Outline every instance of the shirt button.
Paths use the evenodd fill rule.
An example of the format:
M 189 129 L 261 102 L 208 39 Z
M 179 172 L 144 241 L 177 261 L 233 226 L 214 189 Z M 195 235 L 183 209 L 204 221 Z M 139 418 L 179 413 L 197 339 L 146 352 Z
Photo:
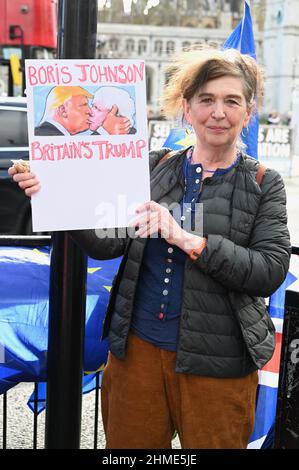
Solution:
M 201 173 L 202 169 L 201 171 L 201 167 L 197 167 L 196 170 L 197 173 Z
M 197 184 L 201 181 L 198 179 L 196 179 L 195 182 Z
M 168 294 L 168 290 L 164 289 L 166 290 L 162 290 L 164 291 L 162 292 L 164 296 L 167 296 Z
M 169 278 L 165 278 L 164 281 L 165 283 L 169 283 Z
M 183 221 L 187 218 L 185 216 L 181 216 L 181 221 Z
M 169 247 L 171 248 L 168 248 L 168 253 L 173 253 L 174 249 L 173 251 L 173 248 Z
M 167 261 L 168 263 L 172 263 L 174 261 L 170 258 L 168 258 Z
M 162 320 L 164 319 L 164 315 L 161 311 L 161 313 L 159 313 L 159 319 Z
M 165 305 L 166 304 L 161 303 L 163 304 L 160 305 L 161 309 L 164 309 Z
M 171 271 L 171 268 L 167 268 L 166 271 L 166 273 L 169 273 L 167 274 L 171 273 L 172 269 Z

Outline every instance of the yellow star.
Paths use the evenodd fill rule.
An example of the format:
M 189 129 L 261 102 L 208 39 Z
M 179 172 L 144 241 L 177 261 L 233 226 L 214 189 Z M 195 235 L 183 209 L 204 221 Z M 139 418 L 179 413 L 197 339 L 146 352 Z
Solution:
M 40 255 L 43 255 L 47 257 L 49 256 L 48 253 L 43 252 L 36 248 L 35 248 L 31 251 Z
M 85 375 L 89 375 L 100 371 L 104 369 L 105 365 L 105 363 L 103 363 L 97 370 L 93 371 L 84 371 L 84 373 Z
M 88 268 L 88 273 L 92 274 L 97 271 L 103 269 L 100 267 L 96 267 L 98 268 Z
M 176 142 L 177 145 L 181 145 L 183 147 L 187 147 L 195 144 L 195 135 L 192 131 L 186 130 L 186 133 L 184 138 Z

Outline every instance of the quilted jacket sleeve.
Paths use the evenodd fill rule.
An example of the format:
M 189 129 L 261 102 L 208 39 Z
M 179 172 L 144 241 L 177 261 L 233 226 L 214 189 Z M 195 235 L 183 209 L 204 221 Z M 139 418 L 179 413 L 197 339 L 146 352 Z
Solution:
M 275 170 L 267 170 L 262 183 L 262 195 L 259 210 L 255 221 L 248 248 L 237 245 L 233 242 L 219 235 L 209 235 L 206 248 L 195 263 L 202 271 L 215 279 L 231 290 L 242 292 L 255 296 L 268 297 L 281 285 L 285 278 L 288 270 L 291 251 L 290 237 L 287 226 L 286 197 L 283 180 Z
M 69 234 L 75 241 L 85 252 L 89 256 L 93 258 L 103 260 L 116 258 L 124 254 L 126 243 L 127 238 L 113 237 L 103 236 L 104 232 L 102 230 L 98 232 L 94 230 L 78 230 L 74 231 L 70 231 Z

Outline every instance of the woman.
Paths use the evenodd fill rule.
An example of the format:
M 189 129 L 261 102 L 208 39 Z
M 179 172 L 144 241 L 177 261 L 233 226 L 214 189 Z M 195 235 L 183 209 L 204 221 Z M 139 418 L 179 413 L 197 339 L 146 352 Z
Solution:
M 262 76 L 254 59 L 231 50 L 221 51 L 202 50 L 183 53 L 171 66 L 172 76 L 165 89 L 164 109 L 167 116 L 174 117 L 183 112 L 184 118 L 194 129 L 196 140 L 195 146 L 169 156 L 167 149 L 150 155 L 152 201 L 140 207 L 133 226 L 137 227 L 136 238 L 120 239 L 98 239 L 93 231 L 75 231 L 72 235 L 90 256 L 101 259 L 123 256 L 123 260 L 113 284 L 103 334 L 109 336 L 110 353 L 102 384 L 102 413 L 108 448 L 170 448 L 172 435 L 177 430 L 183 448 L 246 448 L 254 423 L 257 371 L 271 358 L 274 348 L 274 327 L 268 315 L 263 298 L 275 291 L 283 281 L 289 268 L 290 244 L 286 221 L 286 199 L 282 179 L 276 171 L 267 169 L 260 187 L 256 180 L 258 163 L 237 148 L 241 132 L 248 126 L 256 101 L 262 95 Z M 40 188 L 36 176 L 15 174 L 11 168 L 10 173 L 29 196 Z M 198 227 L 194 218 L 203 209 L 203 234 L 183 228 L 187 219 Z M 165 206 L 180 202 L 181 218 L 176 220 Z

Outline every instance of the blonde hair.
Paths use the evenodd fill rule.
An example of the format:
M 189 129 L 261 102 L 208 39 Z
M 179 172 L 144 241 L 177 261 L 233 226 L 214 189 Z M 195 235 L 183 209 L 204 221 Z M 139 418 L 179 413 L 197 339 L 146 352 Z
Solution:
M 53 116 L 57 108 L 66 102 L 66 101 L 75 96 L 85 96 L 88 98 L 93 98 L 93 95 L 83 88 L 79 86 L 57 86 L 52 88 L 52 89 L 49 93 L 47 98 L 45 111 L 43 117 L 41 121 L 42 122 L 46 120 L 48 116 Z
M 184 98 L 188 101 L 193 97 L 200 87 L 209 81 L 227 75 L 240 78 L 242 82 L 244 95 L 247 103 L 247 106 L 251 108 L 261 104 L 263 95 L 264 85 L 263 74 L 262 70 L 251 56 L 241 53 L 234 49 L 219 50 L 203 48 L 201 49 L 193 49 L 183 52 L 179 55 L 174 57 L 166 71 L 170 78 L 164 89 L 162 97 L 162 112 L 168 118 L 176 118 L 182 114 L 182 102 Z

